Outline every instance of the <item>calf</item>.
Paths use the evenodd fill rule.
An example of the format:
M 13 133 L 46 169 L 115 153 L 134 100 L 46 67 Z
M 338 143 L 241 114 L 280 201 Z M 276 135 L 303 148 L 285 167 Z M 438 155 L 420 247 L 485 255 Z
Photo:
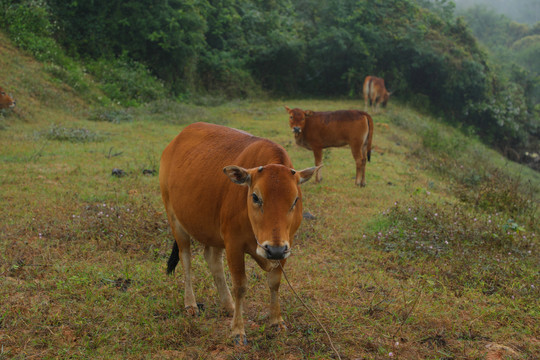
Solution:
M 233 313 L 232 334 L 237 344 L 247 344 L 242 314 L 247 282 L 245 270 L 244 253 L 249 254 L 268 274 L 268 283 L 271 295 L 270 308 L 270 324 L 284 328 L 278 300 L 278 293 L 281 277 L 281 268 L 290 254 L 294 235 L 302 220 L 302 195 L 299 185 L 308 180 L 319 169 L 311 168 L 300 171 L 294 170 L 290 159 L 284 148 L 268 140 L 226 127 L 204 123 L 196 123 L 186 127 L 165 149 L 161 158 L 159 178 L 162 197 L 175 241 L 168 265 L 168 273 L 172 272 L 181 258 L 185 279 L 184 304 L 189 314 L 195 315 L 198 311 L 192 287 L 190 238 L 204 244 L 204 256 L 210 268 L 223 306 L 229 313 Z M 223 249 L 232 275 L 232 296 L 226 283 L 223 267 Z
M 373 111 L 378 111 L 380 103 L 384 107 L 386 107 L 388 101 L 391 93 L 387 91 L 385 86 L 384 79 L 373 76 L 366 76 L 363 87 L 363 91 L 365 107 L 366 111 L 368 106 L 367 104 L 369 99 L 369 104 L 372 108 Z
M 373 121 L 370 115 L 365 112 L 356 110 L 344 110 L 329 112 L 316 112 L 309 110 L 304 111 L 298 108 L 292 109 L 285 107 L 289 115 L 289 124 L 293 132 L 296 144 L 314 152 L 315 166 L 322 166 L 322 149 L 330 147 L 339 147 L 349 145 L 356 163 L 356 185 L 365 186 L 365 171 L 366 161 L 370 161 L 373 132 Z M 316 175 L 316 182 L 319 182 L 323 179 L 319 170 Z

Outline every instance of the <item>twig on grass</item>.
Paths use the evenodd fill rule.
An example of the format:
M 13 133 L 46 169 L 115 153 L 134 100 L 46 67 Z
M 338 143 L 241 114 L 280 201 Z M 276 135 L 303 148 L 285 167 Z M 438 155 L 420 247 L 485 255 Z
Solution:
M 339 353 L 335 347 L 331 338 L 328 332 L 324 326 L 318 318 L 314 313 L 305 303 L 302 299 L 296 292 L 289 281 L 287 276 L 281 264 L 282 263 L 278 261 L 279 266 L 281 269 L 285 279 L 296 297 L 298 298 L 303 305 L 310 313 L 315 319 L 326 334 L 327 337 L 329 341 L 331 347 L 339 359 L 341 360 L 340 354 Z

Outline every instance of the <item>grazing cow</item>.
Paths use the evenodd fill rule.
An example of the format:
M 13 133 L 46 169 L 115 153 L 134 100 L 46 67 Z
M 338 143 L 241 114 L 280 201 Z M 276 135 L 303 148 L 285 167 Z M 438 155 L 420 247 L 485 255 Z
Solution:
M 229 313 L 233 313 L 232 334 L 237 344 L 247 344 L 242 315 L 244 298 L 247 284 L 244 255 L 249 254 L 268 274 L 267 279 L 271 294 L 270 307 L 270 323 L 280 329 L 285 328 L 278 300 L 278 293 L 281 277 L 281 268 L 290 254 L 294 235 L 302 220 L 302 197 L 299 185 L 308 180 L 318 169 L 314 167 L 300 171 L 293 170 L 291 161 L 284 148 L 266 139 L 253 136 L 245 132 L 213 124 L 196 123 L 186 127 L 165 149 L 161 159 L 159 177 L 162 197 L 175 241 L 166 271 L 171 274 L 181 258 L 185 279 L 184 304 L 189 315 L 197 315 L 198 309 L 192 287 L 190 263 L 190 238 L 204 244 L 204 256 L 210 268 L 223 306 Z M 232 275 L 232 297 L 225 279 L 223 267 L 223 249 Z
M 353 156 L 356 162 L 356 185 L 365 186 L 365 172 L 366 160 L 370 162 L 373 132 L 373 121 L 370 115 L 365 112 L 356 110 L 345 110 L 329 112 L 314 112 L 310 110 L 304 111 L 298 108 L 292 109 L 285 107 L 289 114 L 289 124 L 294 134 L 296 144 L 314 152 L 315 165 L 319 167 L 322 163 L 322 149 L 330 147 L 338 147 L 350 145 Z M 320 182 L 322 178 L 319 170 L 316 175 L 316 182 Z
M 374 111 L 378 110 L 380 103 L 384 107 L 386 107 L 388 101 L 391 93 L 387 91 L 384 83 L 384 79 L 373 76 L 366 76 L 363 87 L 364 100 L 365 104 L 365 110 L 367 110 L 368 105 L 368 99 L 370 105 Z
M 0 109 L 11 108 L 13 108 L 16 104 L 15 100 L 9 95 L 0 87 Z

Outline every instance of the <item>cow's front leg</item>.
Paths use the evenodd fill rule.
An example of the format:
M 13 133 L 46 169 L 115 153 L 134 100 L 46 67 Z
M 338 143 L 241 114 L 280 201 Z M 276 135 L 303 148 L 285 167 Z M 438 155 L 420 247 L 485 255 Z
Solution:
M 316 166 L 320 166 L 322 163 L 322 148 L 313 147 L 313 151 L 315 160 L 315 164 Z M 316 174 L 315 182 L 317 183 L 321 182 L 323 178 L 322 175 L 322 169 L 319 169 Z
M 235 345 L 247 345 L 247 338 L 245 333 L 243 317 L 243 306 L 247 285 L 247 279 L 245 273 L 245 268 L 244 253 L 242 249 L 238 250 L 229 248 L 226 248 L 227 261 L 232 277 L 232 289 L 234 304 L 234 313 L 231 325 L 232 334 Z
M 279 266 L 268 272 L 267 279 L 270 291 L 270 326 L 276 326 L 278 330 L 286 330 L 285 322 L 283 320 L 281 314 L 279 302 L 279 290 L 281 278 L 282 271 Z M 282 266 L 286 263 L 282 260 Z

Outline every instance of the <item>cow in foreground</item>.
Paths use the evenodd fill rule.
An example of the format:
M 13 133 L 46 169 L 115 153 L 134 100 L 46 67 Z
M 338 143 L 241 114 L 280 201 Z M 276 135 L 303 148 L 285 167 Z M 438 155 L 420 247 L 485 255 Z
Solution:
M 370 160 L 373 134 L 373 121 L 370 115 L 365 112 L 356 110 L 344 110 L 329 112 L 316 112 L 309 110 L 302 110 L 298 108 L 292 109 L 286 106 L 285 107 L 289 115 L 289 125 L 293 132 L 296 144 L 314 152 L 315 166 L 322 166 L 322 149 L 330 147 L 338 147 L 349 145 L 356 163 L 356 185 L 365 186 L 365 172 L 366 162 Z M 316 182 L 320 182 L 323 178 L 319 170 L 316 175 Z
M 15 100 L 9 95 L 0 87 L 0 109 L 13 108 L 16 104 Z
M 172 273 L 181 258 L 185 279 L 184 303 L 188 314 L 195 315 L 199 312 L 192 287 L 190 239 L 196 240 L 204 245 L 204 255 L 213 276 L 222 305 L 233 317 L 231 325 L 233 338 L 237 344 L 247 344 L 242 314 L 247 282 L 245 270 L 245 253 L 249 254 L 268 274 L 267 279 L 271 294 L 270 307 L 270 323 L 280 329 L 285 328 L 278 300 L 278 293 L 281 277 L 281 268 L 290 254 L 294 235 L 302 220 L 302 195 L 299 185 L 309 180 L 317 168 L 294 171 L 289 157 L 284 148 L 266 139 L 260 138 L 238 130 L 206 123 L 196 123 L 186 127 L 165 149 L 161 158 L 159 178 L 162 197 L 175 241 L 168 263 L 167 272 Z M 232 277 L 232 296 L 226 283 L 223 266 L 223 249 Z
M 378 111 L 380 103 L 385 108 L 391 94 L 392 93 L 388 92 L 385 86 L 384 79 L 373 76 L 366 76 L 363 86 L 363 90 L 365 110 L 367 110 L 368 106 L 368 99 L 370 105 L 374 111 Z

